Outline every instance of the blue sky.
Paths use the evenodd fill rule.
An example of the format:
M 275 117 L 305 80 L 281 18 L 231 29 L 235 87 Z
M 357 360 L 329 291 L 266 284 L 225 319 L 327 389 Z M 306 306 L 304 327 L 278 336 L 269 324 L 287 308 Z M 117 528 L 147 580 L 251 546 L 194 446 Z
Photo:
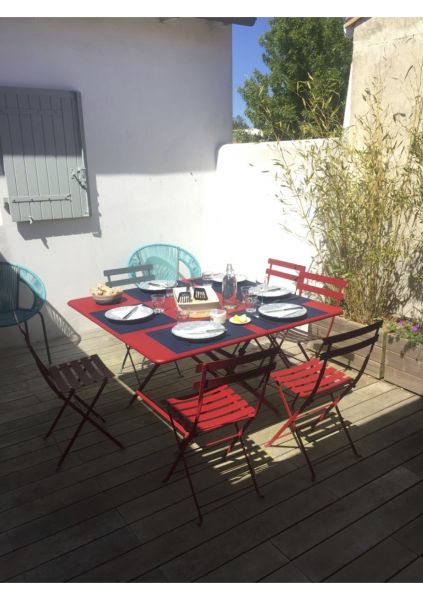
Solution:
M 251 76 L 252 72 L 256 68 L 263 72 L 267 71 L 261 59 L 263 48 L 259 44 L 258 40 L 261 35 L 270 28 L 268 24 L 269 18 L 257 18 L 255 25 L 252 27 L 233 25 L 232 29 L 233 65 L 233 116 L 239 115 L 244 116 L 245 103 L 237 91 L 238 87 L 243 85 L 244 81 Z

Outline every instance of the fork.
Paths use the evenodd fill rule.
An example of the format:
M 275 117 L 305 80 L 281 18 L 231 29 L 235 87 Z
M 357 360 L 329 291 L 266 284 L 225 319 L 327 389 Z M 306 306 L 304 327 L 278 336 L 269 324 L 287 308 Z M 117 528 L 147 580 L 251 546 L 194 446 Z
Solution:
M 201 300 L 208 300 L 208 296 L 206 290 L 202 287 L 194 287 L 194 299 Z
M 182 304 L 185 303 L 191 302 L 192 298 L 190 290 L 190 287 L 187 287 L 186 291 L 182 292 L 179 293 L 177 301 Z

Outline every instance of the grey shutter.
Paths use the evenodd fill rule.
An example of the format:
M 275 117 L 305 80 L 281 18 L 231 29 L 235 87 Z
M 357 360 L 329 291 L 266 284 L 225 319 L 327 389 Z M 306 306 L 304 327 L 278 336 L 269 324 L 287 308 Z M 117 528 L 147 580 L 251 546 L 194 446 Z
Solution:
M 8 189 L 8 197 L 4 199 L 8 203 L 12 221 L 32 221 L 84 217 L 89 216 L 89 202 L 83 139 L 82 116 L 80 96 L 77 92 L 22 88 L 0 87 L 0 147 Z

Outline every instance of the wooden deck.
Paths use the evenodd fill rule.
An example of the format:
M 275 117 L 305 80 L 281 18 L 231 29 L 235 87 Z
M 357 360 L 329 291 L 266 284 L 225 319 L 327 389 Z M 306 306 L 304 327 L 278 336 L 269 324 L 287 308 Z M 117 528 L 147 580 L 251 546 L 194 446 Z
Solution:
M 54 437 L 45 442 L 42 437 L 60 405 L 40 378 L 28 352 L 22 348 L 0 356 L 0 577 L 1 581 L 40 582 L 84 581 L 89 582 L 135 581 L 140 582 L 318 582 L 423 582 L 423 401 L 418 396 L 366 375 L 353 395 L 343 401 L 343 413 L 363 458 L 354 457 L 343 435 L 320 431 L 321 440 L 308 440 L 318 479 L 313 485 L 302 457 L 288 438 L 284 446 L 265 449 L 263 444 L 279 424 L 278 417 L 265 408 L 250 433 L 250 445 L 264 498 L 257 498 L 239 451 L 222 463 L 220 454 L 195 452 L 192 458 L 194 481 L 204 513 L 204 525 L 199 527 L 186 479 L 180 470 L 166 486 L 161 481 L 176 451 L 172 431 L 138 401 L 128 408 L 129 394 L 113 381 L 99 406 L 111 430 L 127 447 L 122 451 L 87 426 L 60 471 L 56 471 L 57 460 L 74 427 L 75 416 L 65 414 Z M 79 347 L 64 341 L 52 344 L 54 362 L 96 351 L 113 370 L 118 371 L 123 354 L 122 344 L 99 329 L 84 338 Z M 147 390 L 158 399 L 178 390 L 189 390 L 193 377 L 192 362 L 183 362 L 184 378 L 178 378 L 175 369 L 159 372 Z M 127 372 L 122 378 L 133 387 L 134 376 Z M 275 391 L 270 389 L 269 398 L 279 405 Z

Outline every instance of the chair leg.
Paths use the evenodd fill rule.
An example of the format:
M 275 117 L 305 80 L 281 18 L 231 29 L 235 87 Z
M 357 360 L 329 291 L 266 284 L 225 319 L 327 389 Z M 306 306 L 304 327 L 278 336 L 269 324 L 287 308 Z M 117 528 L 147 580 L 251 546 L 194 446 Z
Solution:
M 43 316 L 41 312 L 38 312 L 39 317 L 40 316 L 43 332 L 46 349 L 47 352 L 48 362 L 51 366 L 52 363 L 50 351 L 47 334 L 44 317 Z
M 120 372 L 122 375 L 129 353 L 130 355 L 130 348 L 127 344 L 126 346 L 126 352 L 123 361 L 121 365 Z
M 198 525 L 201 526 L 203 521 L 203 519 L 196 493 L 195 492 L 192 480 L 189 471 L 185 456 L 186 455 L 182 455 L 182 459 L 186 475 L 190 488 L 191 492 L 197 511 L 199 520 L 198 521 Z
M 239 440 L 249 469 L 253 484 L 255 488 L 256 492 L 259 497 L 263 498 L 265 496 L 260 492 L 256 479 L 254 469 L 250 462 L 247 448 L 246 447 L 242 436 L 240 436 Z
M 344 420 L 339 409 L 337 405 L 335 405 L 335 408 L 337 412 L 339 418 L 341 422 L 342 427 L 346 435 L 352 449 L 355 455 L 359 458 L 361 458 L 361 456 L 358 452 L 354 444 Z
M 302 353 L 306 359 L 306 360 L 310 360 L 310 357 L 306 351 L 302 343 L 303 342 L 298 342 L 297 346 L 298 345 Z
M 62 415 L 65 409 L 72 394 L 71 394 L 64 403 L 57 415 L 48 431 L 44 436 L 44 439 L 47 439 L 51 434 L 56 426 Z
M 190 438 L 186 438 L 179 442 L 179 441 L 173 419 L 171 417 L 171 423 L 174 433 L 176 441 L 179 451 L 176 458 L 169 471 L 165 477 L 161 482 L 165 483 L 169 480 L 175 470 L 176 467 L 182 458 L 190 442 Z
M 101 385 L 87 411 L 83 415 L 81 421 L 68 444 L 59 461 L 57 465 L 58 470 L 72 447 L 84 425 L 88 421 L 94 425 L 98 429 L 104 433 L 107 437 L 122 449 L 124 449 L 123 444 L 97 423 L 90 418 L 90 413 L 92 413 L 93 409 L 101 394 L 108 380 L 106 378 Z
M 296 442 L 300 450 L 305 458 L 311 473 L 311 480 L 314 481 L 316 477 L 315 472 L 304 445 L 300 434 L 292 427 L 290 427 L 291 431 Z
M 280 437 L 290 424 L 289 420 L 282 425 L 282 426 L 269 441 L 264 444 L 264 447 L 271 447 L 278 438 Z

